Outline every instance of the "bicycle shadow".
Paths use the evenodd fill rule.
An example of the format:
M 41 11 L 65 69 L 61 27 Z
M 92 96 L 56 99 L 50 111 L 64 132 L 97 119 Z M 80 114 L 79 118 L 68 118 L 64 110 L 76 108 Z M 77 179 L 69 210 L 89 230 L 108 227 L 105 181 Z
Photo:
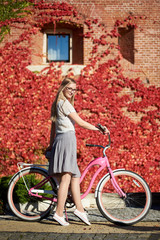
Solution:
M 131 225 L 133 226 L 118 225 L 106 222 L 107 223 L 94 222 L 93 224 L 97 225 L 101 225 L 109 227 L 118 229 L 122 229 L 132 231 L 138 231 L 143 232 L 148 231 L 152 232 L 153 231 L 160 231 L 160 225 L 158 221 L 157 223 L 156 221 L 155 226 L 141 226 Z
M 91 227 L 96 225 L 100 226 L 104 226 L 105 228 L 105 226 L 113 229 L 113 228 L 122 230 L 123 229 L 129 231 L 133 231 L 133 232 L 137 231 L 142 232 L 148 231 L 149 232 L 155 232 L 160 231 L 160 225 L 158 221 L 157 223 L 156 221 L 155 226 L 137 226 L 136 224 L 131 226 L 119 225 L 113 224 L 109 222 L 91 222 L 91 224 L 90 226 L 84 225 L 84 223 L 80 221 L 81 222 L 71 219 L 73 218 L 68 218 L 70 224 L 75 224 L 81 226 L 88 227 L 92 228 Z M 47 221 L 42 221 L 38 223 L 45 224 L 50 224 L 48 225 L 52 224 L 57 225 L 57 221 L 56 223 L 55 221 L 51 219 L 47 219 Z
M 86 225 L 82 222 L 78 222 L 74 220 L 69 218 L 69 222 L 71 225 L 74 224 L 78 225 L 80 227 L 92 230 L 92 226 L 94 228 L 95 225 L 102 226 L 104 230 L 105 227 L 113 229 L 118 229 L 121 231 L 122 229 L 127 231 L 132 232 L 133 235 L 135 232 L 140 232 L 140 234 L 146 232 L 151 232 L 151 234 L 148 240 L 159 240 L 160 235 L 160 224 L 159 222 L 155 222 L 155 226 L 137 226 L 136 224 L 131 226 L 116 225 L 109 222 L 91 222 L 91 225 L 89 226 Z M 57 222 L 52 219 L 44 219 L 38 222 L 39 224 L 57 226 L 58 224 Z M 5 220 L 10 221 L 24 222 L 22 220 L 17 218 L 17 217 L 8 218 Z M 152 224 L 154 223 L 149 223 Z M 157 233 L 158 231 L 159 233 Z M 145 222 L 144 223 L 145 225 Z M 127 235 L 127 232 L 126 233 Z

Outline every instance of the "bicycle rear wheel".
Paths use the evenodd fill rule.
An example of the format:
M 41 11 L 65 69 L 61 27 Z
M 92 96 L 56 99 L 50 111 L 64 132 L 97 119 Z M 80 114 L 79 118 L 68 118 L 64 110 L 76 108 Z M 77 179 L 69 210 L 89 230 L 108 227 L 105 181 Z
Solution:
M 98 188 L 97 193 L 96 201 L 99 209 L 103 216 L 109 220 L 109 221 L 119 225 L 131 225 L 141 220 L 145 217 L 149 210 L 151 205 L 151 193 L 149 188 L 147 184 L 142 177 L 130 171 L 122 170 L 118 170 L 114 172 L 115 178 L 119 186 L 123 191 L 126 195 L 126 197 L 120 197 L 114 188 L 111 182 L 110 174 L 105 175 L 101 181 Z
M 46 171 L 41 168 L 32 167 L 30 168 L 25 168 L 13 176 L 9 185 L 8 192 L 8 202 L 11 209 L 14 214 L 21 219 L 29 221 L 35 221 L 40 220 L 48 215 L 53 207 L 54 207 L 54 202 L 51 201 L 53 200 L 45 200 L 45 199 L 29 195 L 29 189 L 36 185 L 44 179 L 48 177 L 48 175 Z M 49 178 L 47 182 L 42 186 L 37 189 L 41 191 L 42 192 L 38 194 L 49 198 L 53 198 L 53 191 L 55 192 L 56 188 L 56 184 L 53 178 Z

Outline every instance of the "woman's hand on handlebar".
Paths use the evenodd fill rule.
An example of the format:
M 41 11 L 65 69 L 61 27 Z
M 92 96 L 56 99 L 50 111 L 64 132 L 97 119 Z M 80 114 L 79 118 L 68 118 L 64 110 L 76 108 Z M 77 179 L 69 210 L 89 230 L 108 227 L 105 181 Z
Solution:
M 111 132 L 106 128 L 108 127 L 104 126 L 105 130 L 104 129 L 103 133 L 105 136 L 108 132 L 109 133 Z
M 107 135 L 105 134 L 110 133 L 106 126 L 102 126 L 101 124 L 97 124 L 97 126 L 96 126 L 102 134 Z

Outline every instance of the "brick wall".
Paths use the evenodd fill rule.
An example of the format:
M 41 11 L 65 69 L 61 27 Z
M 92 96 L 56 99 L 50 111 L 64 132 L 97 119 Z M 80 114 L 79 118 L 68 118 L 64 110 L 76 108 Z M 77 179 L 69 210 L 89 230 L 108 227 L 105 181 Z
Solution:
M 160 1 L 155 0 L 151 1 L 147 0 L 142 1 L 138 0 L 128 1 L 130 0 L 104 0 L 90 1 L 88 0 L 80 2 L 75 0 L 74 1 L 70 0 L 69 2 L 73 4 L 80 12 L 86 16 L 90 17 L 97 18 L 103 23 L 107 26 L 107 29 L 112 29 L 114 22 L 118 19 L 122 20 L 126 18 L 129 14 L 133 14 L 139 16 L 143 15 L 148 18 L 145 20 L 139 20 L 137 23 L 139 28 L 134 32 L 134 46 L 133 50 L 134 52 L 134 64 L 132 61 L 128 61 L 125 57 L 122 61 L 125 70 L 127 75 L 134 76 L 140 76 L 145 83 L 149 83 L 159 85 L 160 81 L 160 20 L 160 11 L 159 13 L 160 5 Z M 85 61 L 87 61 L 88 55 L 88 51 L 85 51 Z M 128 46 L 130 47 L 130 43 Z
M 75 7 L 82 17 L 87 18 L 97 18 L 108 30 L 113 28 L 114 23 L 117 19 L 124 20 L 129 14 L 133 14 L 135 16 L 146 16 L 147 20 L 137 20 L 138 29 L 133 32 L 128 33 L 128 38 L 126 38 L 124 30 L 120 30 L 122 34 L 122 38 L 121 43 L 123 59 L 121 61 L 127 76 L 135 77 L 140 76 L 143 82 L 147 84 L 154 84 L 159 86 L 160 80 L 160 11 L 159 13 L 160 4 L 160 0 L 135 0 L 131 1 L 127 0 L 87 0 L 83 1 L 75 0 L 65 0 Z M 85 25 L 84 28 L 78 29 L 73 28 L 74 37 L 77 36 L 74 41 L 73 48 L 74 53 L 73 58 L 73 64 L 88 64 L 89 62 L 90 52 L 92 48 L 92 40 L 86 38 L 82 41 L 79 37 L 79 33 L 87 31 Z M 43 56 L 43 30 L 38 33 L 38 34 L 33 36 L 31 49 L 32 51 L 32 65 L 39 65 L 43 64 L 42 58 Z M 9 41 L 15 39 L 21 31 L 21 29 L 16 30 L 13 28 L 9 37 Z M 99 29 L 94 29 L 95 34 L 100 34 Z

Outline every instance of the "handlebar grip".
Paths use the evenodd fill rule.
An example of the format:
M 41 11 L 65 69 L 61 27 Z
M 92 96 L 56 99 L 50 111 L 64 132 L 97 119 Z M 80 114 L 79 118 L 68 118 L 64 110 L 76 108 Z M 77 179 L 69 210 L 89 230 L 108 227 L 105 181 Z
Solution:
M 98 147 L 105 148 L 103 146 L 94 144 L 86 144 L 86 146 L 93 147 Z
M 93 147 L 95 145 L 91 144 L 86 144 L 86 146 Z
M 97 128 L 101 130 L 102 132 L 106 132 L 104 131 L 106 130 L 104 126 L 102 126 L 99 122 L 97 125 Z

